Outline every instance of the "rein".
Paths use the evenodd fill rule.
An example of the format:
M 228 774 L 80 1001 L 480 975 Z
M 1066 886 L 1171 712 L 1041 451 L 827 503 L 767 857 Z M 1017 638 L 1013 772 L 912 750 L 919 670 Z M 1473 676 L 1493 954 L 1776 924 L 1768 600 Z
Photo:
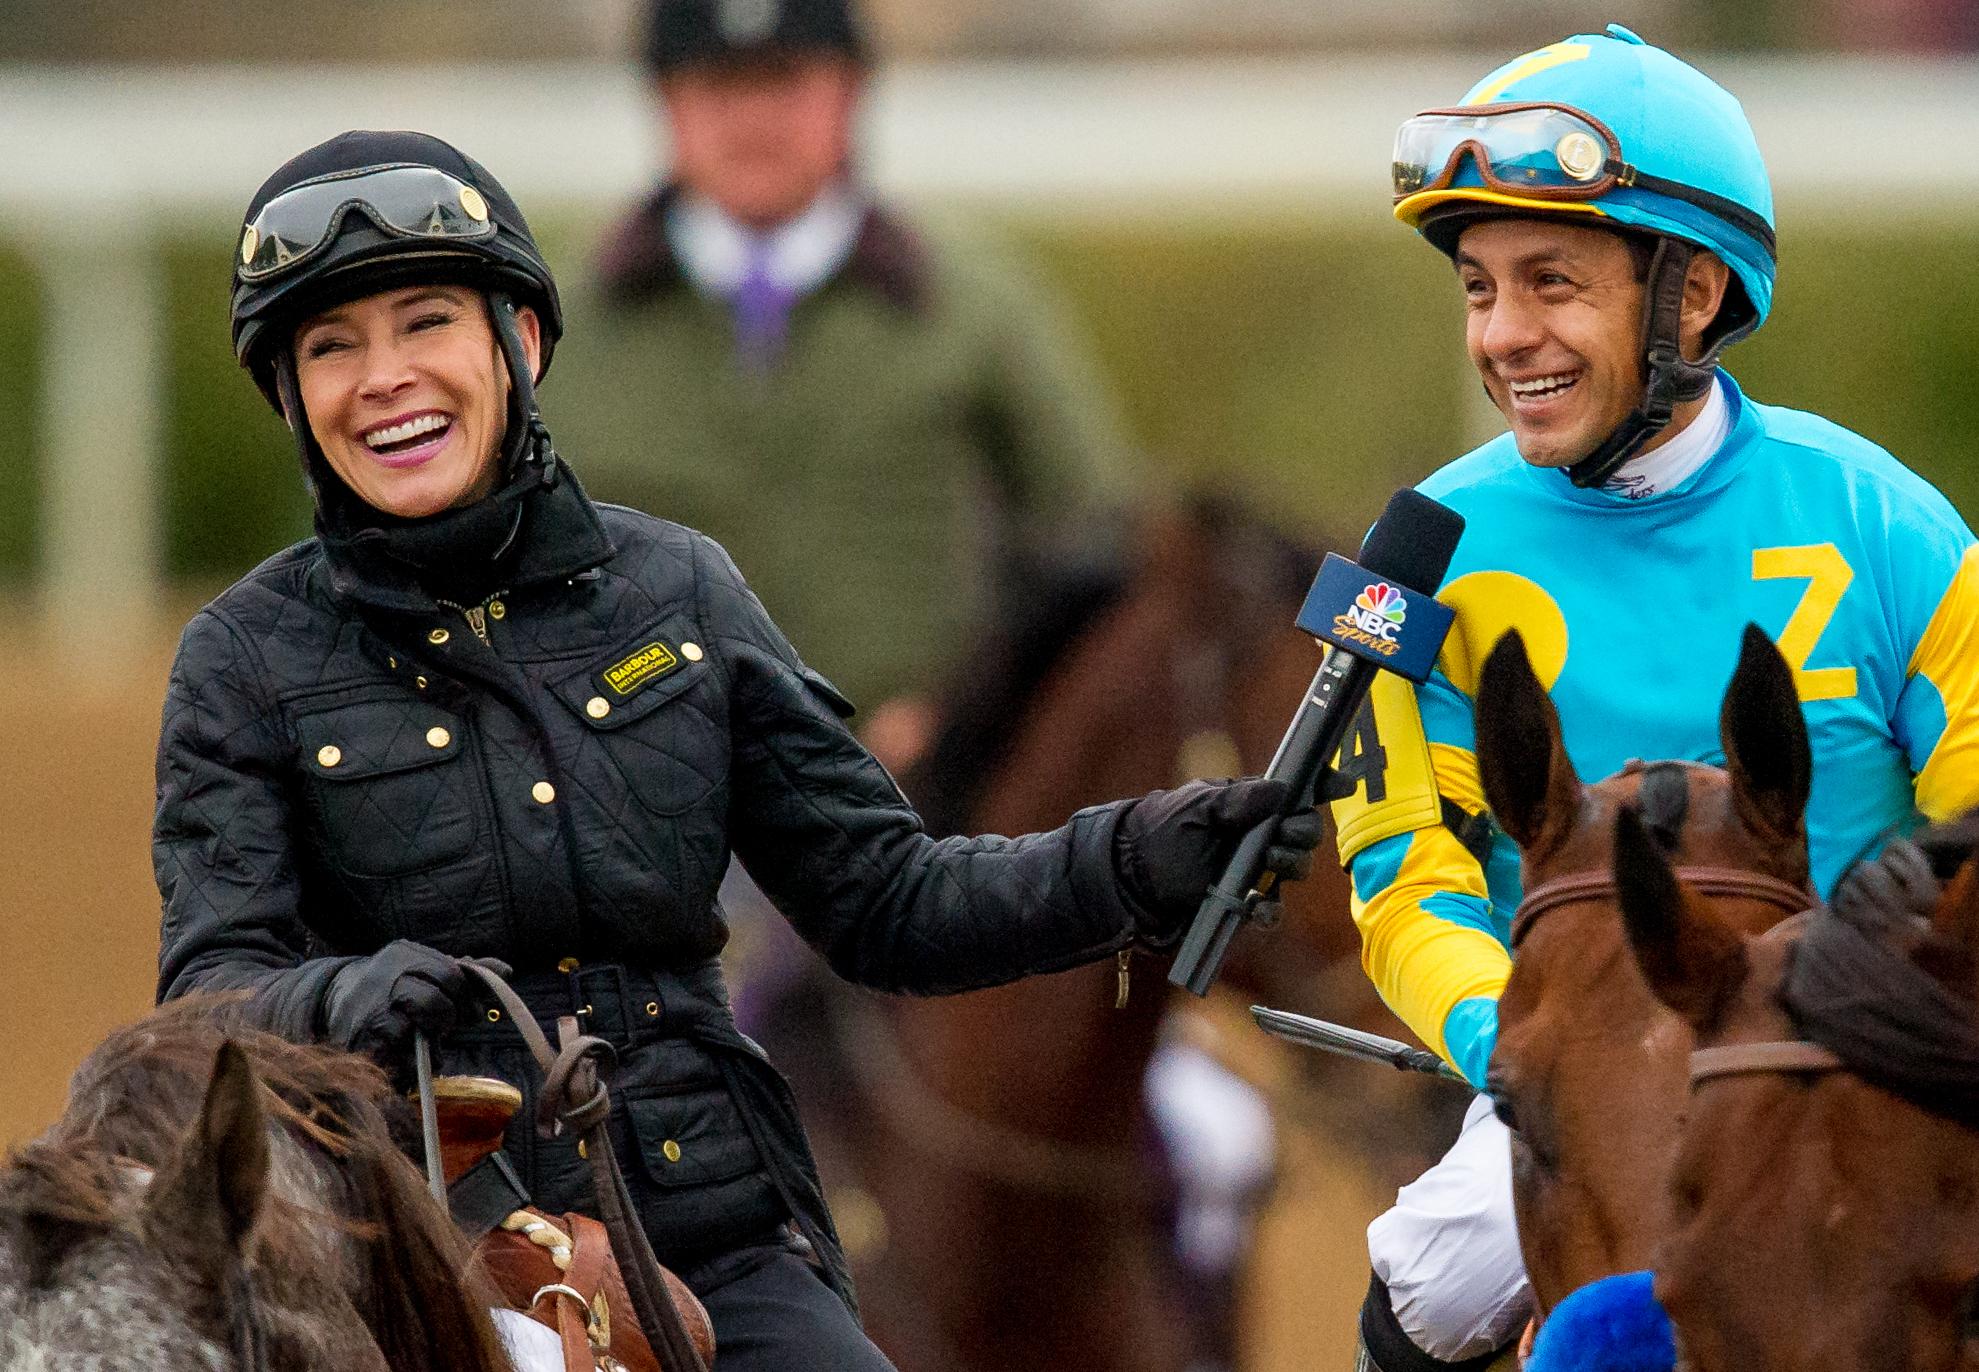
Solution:
M 1675 867 L 1675 875 L 1690 889 L 1708 897 L 1749 899 L 1775 907 L 1789 916 L 1808 910 L 1816 899 L 1808 889 L 1764 874 L 1728 867 L 1699 865 Z M 1510 939 L 1515 950 L 1542 916 L 1563 906 L 1598 900 L 1617 900 L 1618 886 L 1611 872 L 1584 872 L 1561 876 L 1543 883 L 1525 896 L 1515 916 Z
M 574 1015 L 558 1018 L 560 1051 L 553 1052 L 529 1008 L 501 976 L 469 959 L 459 964 L 480 979 L 506 1012 L 546 1075 L 538 1107 L 538 1129 L 550 1136 L 568 1130 L 582 1134 L 579 1153 L 590 1163 L 599 1210 L 641 1327 L 667 1372 L 707 1372 L 707 1366 L 674 1304 L 652 1245 L 637 1221 L 631 1197 L 609 1139 L 610 1102 L 598 1062 L 615 1065 L 616 1052 L 606 1039 L 580 1034 Z

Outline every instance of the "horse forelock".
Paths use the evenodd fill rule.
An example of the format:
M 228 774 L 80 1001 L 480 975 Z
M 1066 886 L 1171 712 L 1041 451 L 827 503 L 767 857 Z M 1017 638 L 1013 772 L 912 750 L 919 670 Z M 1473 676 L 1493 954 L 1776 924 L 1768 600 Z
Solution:
M 1677 851 L 1689 810 L 1689 768 L 1680 763 L 1663 761 L 1648 764 L 1643 770 L 1637 795 L 1638 816 L 1667 853 Z

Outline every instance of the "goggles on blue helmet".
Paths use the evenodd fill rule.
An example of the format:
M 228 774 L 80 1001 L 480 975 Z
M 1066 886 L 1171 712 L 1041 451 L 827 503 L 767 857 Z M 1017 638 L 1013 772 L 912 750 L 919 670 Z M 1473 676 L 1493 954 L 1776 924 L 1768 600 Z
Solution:
M 258 283 L 281 275 L 314 260 L 335 241 L 349 213 L 356 211 L 383 233 L 399 238 L 450 241 L 478 241 L 493 238 L 498 230 L 485 199 L 475 187 L 437 168 L 416 164 L 390 164 L 343 172 L 302 183 L 274 197 L 244 226 L 236 272 L 241 282 Z
M 1425 111 L 1402 124 L 1396 136 L 1392 172 L 1396 204 L 1419 194 L 1453 188 L 1468 158 L 1485 190 L 1523 201 L 1584 202 L 1594 200 L 1618 187 L 1635 187 L 1693 204 L 1747 233 L 1771 251 L 1775 241 L 1772 227 L 1745 207 L 1710 192 L 1644 173 L 1627 161 L 1620 140 L 1604 122 L 1571 106 L 1544 102 L 1520 102 Z

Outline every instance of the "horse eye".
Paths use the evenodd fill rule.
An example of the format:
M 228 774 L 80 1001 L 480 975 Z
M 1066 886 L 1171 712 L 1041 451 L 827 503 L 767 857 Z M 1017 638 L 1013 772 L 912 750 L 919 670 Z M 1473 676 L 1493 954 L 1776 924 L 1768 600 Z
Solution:
M 1492 1103 L 1493 1112 L 1502 1124 L 1515 1133 L 1519 1127 L 1511 1091 L 1503 1076 L 1495 1070 L 1489 1070 L 1487 1074 L 1485 1090 Z
M 1491 1097 L 1494 1114 L 1507 1128 L 1516 1132 L 1518 1128 L 1518 1122 L 1513 1104 L 1509 1097 L 1494 1092 Z

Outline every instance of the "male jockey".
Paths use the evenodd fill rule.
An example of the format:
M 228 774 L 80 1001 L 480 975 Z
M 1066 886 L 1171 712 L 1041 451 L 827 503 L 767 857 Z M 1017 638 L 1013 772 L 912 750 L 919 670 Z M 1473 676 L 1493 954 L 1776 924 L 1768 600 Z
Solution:
M 1489 74 L 1453 109 L 1426 111 L 1401 126 L 1394 161 L 1396 215 L 1451 258 L 1467 305 L 1467 351 L 1510 431 L 1434 474 L 1420 489 L 1464 514 L 1468 528 L 1440 596 L 1458 615 L 1435 676 L 1420 689 L 1382 673 L 1371 697 L 1376 736 L 1356 751 L 1362 785 L 1334 810 L 1368 971 L 1386 1000 L 1426 1042 L 1481 1087 L 1496 1035 L 1496 1002 L 1510 971 L 1509 926 L 1520 895 L 1519 852 L 1485 817 L 1471 712 L 1479 665 L 1502 632 L 1516 626 L 1562 718 L 1566 747 L 1581 777 L 1605 777 L 1633 756 L 1719 761 L 1716 713 L 1748 620 L 1767 629 L 1795 670 L 1816 763 L 1808 824 L 1814 878 L 1824 894 L 1848 864 L 1923 817 L 1940 820 L 1979 802 L 1979 551 L 1965 522 L 1938 492 L 1870 442 L 1816 416 L 1752 402 L 1717 365 L 1721 350 L 1762 324 L 1772 303 L 1775 268 L 1772 195 L 1760 152 L 1737 100 L 1696 70 L 1616 25 L 1529 53 Z M 1513 1222 L 1508 1136 L 1480 1095 L 1455 1146 L 1369 1228 L 1374 1281 L 1361 1318 L 1362 1366 L 1397 1372 L 1483 1365 L 1518 1333 L 1531 1311 Z

